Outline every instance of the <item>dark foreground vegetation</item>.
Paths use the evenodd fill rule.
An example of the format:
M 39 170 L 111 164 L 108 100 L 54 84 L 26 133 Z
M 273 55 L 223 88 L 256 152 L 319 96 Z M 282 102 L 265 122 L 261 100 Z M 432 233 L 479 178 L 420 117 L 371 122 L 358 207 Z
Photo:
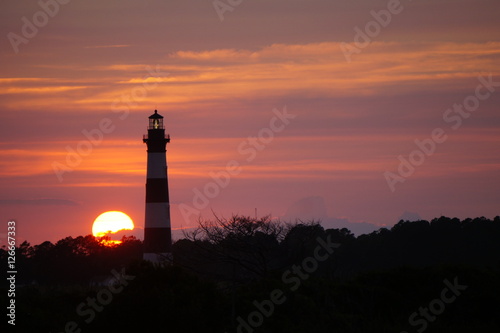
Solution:
M 430 221 L 400 222 L 390 229 L 381 229 L 368 235 L 356 237 L 347 229 L 324 229 L 316 222 L 288 225 L 265 218 L 258 220 L 237 216 L 228 220 L 216 218 L 201 223 L 197 230 L 174 244 L 174 264 L 162 267 L 154 266 L 141 260 L 142 242 L 133 238 L 125 238 L 123 243 L 114 247 L 104 246 L 91 236 L 63 239 L 54 244 L 47 242 L 33 246 L 25 242 L 17 247 L 16 325 L 14 330 L 3 313 L 2 332 L 225 332 L 387 332 L 393 333 L 408 332 L 500 332 L 500 216 L 492 220 L 481 218 L 461 220 L 443 217 Z M 2 279 L 1 299 L 5 310 L 9 288 L 5 275 Z M 0 250 L 1 266 L 6 268 L 8 254 L 5 248 Z

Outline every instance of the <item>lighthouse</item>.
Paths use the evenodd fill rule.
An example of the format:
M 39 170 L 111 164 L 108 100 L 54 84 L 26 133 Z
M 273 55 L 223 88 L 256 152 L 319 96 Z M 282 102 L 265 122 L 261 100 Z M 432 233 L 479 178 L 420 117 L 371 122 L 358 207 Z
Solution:
M 143 136 L 143 142 L 147 144 L 147 167 L 145 219 L 144 238 L 144 251 L 143 258 L 154 263 L 172 262 L 171 246 L 172 248 L 170 211 L 167 173 L 166 152 L 166 146 L 170 141 L 170 136 L 165 134 L 163 118 L 155 109 L 154 113 L 149 117 L 148 134 Z

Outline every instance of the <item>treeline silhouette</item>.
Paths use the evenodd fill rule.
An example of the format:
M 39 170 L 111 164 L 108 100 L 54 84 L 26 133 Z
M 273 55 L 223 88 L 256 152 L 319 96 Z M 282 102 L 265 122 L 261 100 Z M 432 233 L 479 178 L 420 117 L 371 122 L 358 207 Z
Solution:
M 173 244 L 174 264 L 158 267 L 142 260 L 142 241 L 126 236 L 119 245 L 107 246 L 92 236 L 68 237 L 55 243 L 47 242 L 32 246 L 25 241 L 16 248 L 17 283 L 16 292 L 16 332 L 138 332 L 154 330 L 184 332 L 474 332 L 498 332 L 500 327 L 500 217 L 467 219 L 441 217 L 429 221 L 401 221 L 389 229 L 383 228 L 369 234 L 356 237 L 347 229 L 325 229 L 316 221 L 288 224 L 265 217 L 258 219 L 242 216 L 234 216 L 228 219 L 216 217 L 200 222 L 198 228 Z M 450 283 L 460 286 L 453 301 L 444 290 Z M 4 247 L 0 252 L 1 266 L 7 267 L 8 250 Z M 1 293 L 4 305 L 8 287 L 5 276 Z M 431 308 L 427 315 L 421 311 Z

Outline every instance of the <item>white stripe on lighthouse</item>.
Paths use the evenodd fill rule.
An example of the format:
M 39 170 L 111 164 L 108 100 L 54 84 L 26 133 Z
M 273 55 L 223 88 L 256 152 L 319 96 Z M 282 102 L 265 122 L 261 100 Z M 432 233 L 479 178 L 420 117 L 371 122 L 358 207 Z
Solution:
M 146 204 L 146 208 L 145 227 L 148 228 L 170 228 L 169 203 L 167 202 L 151 202 Z

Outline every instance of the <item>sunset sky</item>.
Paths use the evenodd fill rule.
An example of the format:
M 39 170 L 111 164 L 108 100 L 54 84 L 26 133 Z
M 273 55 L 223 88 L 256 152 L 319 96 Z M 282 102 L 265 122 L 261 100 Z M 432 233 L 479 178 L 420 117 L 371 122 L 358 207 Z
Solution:
M 181 214 L 180 207 L 196 208 L 196 193 L 214 181 L 210 174 L 225 172 L 227 163 L 235 160 L 241 169 L 198 212 L 205 219 L 217 214 L 269 215 L 285 219 L 321 217 L 324 227 L 350 226 L 358 232 L 395 224 L 406 211 L 427 219 L 443 215 L 462 218 L 483 216 L 492 218 L 500 212 L 500 0 L 263 0 L 223 1 L 201 0 L 71 0 L 14 1 L 0 0 L 0 216 L 4 230 L 9 219 L 17 220 L 18 239 L 35 243 L 91 233 L 93 219 L 106 210 L 125 211 L 135 222 L 140 237 L 144 221 L 146 166 L 146 147 L 141 139 L 154 108 L 165 117 L 165 126 L 172 139 L 167 149 L 173 227 L 177 231 L 195 226 L 196 214 Z M 404 177 L 399 172 L 401 160 L 411 159 L 418 165 Z M 391 189 L 387 174 L 398 176 Z M 422 153 L 414 140 L 428 144 Z M 273 120 L 279 113 L 290 118 Z

